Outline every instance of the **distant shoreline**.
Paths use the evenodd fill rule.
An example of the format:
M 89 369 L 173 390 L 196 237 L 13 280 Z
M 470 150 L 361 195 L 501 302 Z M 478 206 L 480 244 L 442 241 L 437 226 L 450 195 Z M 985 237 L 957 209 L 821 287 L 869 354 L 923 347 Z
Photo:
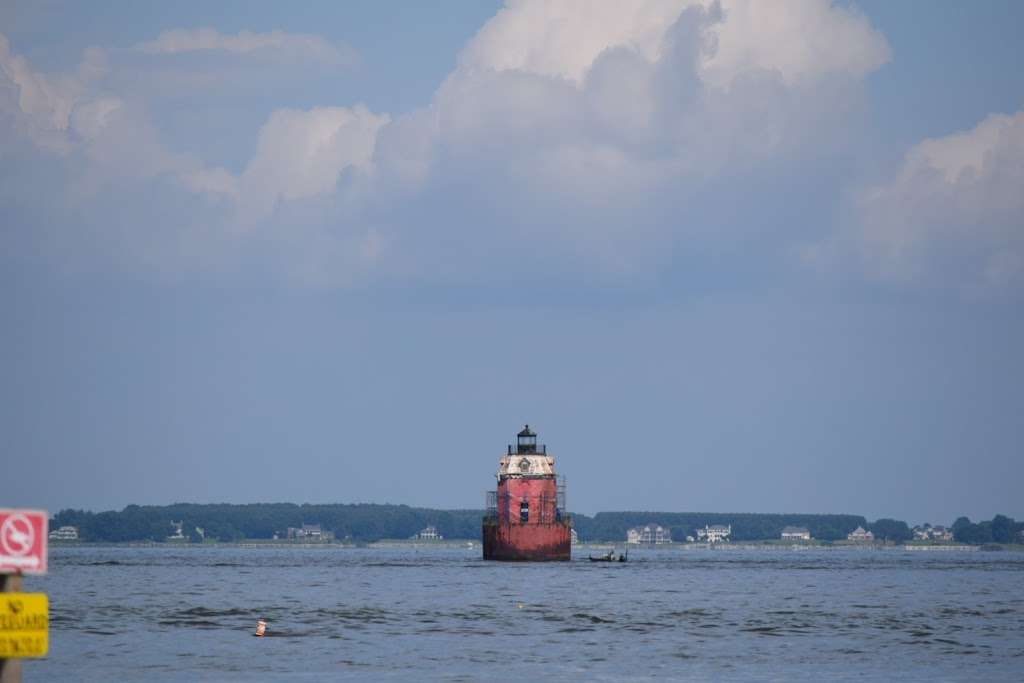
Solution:
M 1024 552 L 1024 544 L 990 544 L 985 546 L 961 544 L 918 544 L 796 543 L 783 543 L 769 540 L 760 542 L 688 543 L 649 544 L 633 545 L 617 542 L 588 542 L 575 545 L 574 551 L 586 551 L 606 550 L 610 547 L 619 547 L 631 551 L 755 551 L 778 550 L 801 551 L 821 550 L 826 551 L 947 552 Z M 265 548 L 324 549 L 347 550 L 393 548 L 427 548 L 480 549 L 480 541 L 473 539 L 448 539 L 437 541 L 418 541 L 394 539 L 384 539 L 370 543 L 318 542 L 302 542 L 275 540 L 264 541 L 248 539 L 236 542 L 209 541 L 204 543 L 172 542 L 110 542 L 50 541 L 50 548 L 173 548 L 177 549 L 228 548 L 260 549 Z
M 479 543 L 484 510 L 441 510 L 390 504 L 325 504 L 319 505 L 283 503 L 225 504 L 181 504 L 162 506 L 129 505 L 120 511 L 93 512 L 67 509 L 54 514 L 49 521 L 55 540 L 79 540 L 96 543 L 188 543 L 315 544 L 330 542 L 359 545 L 382 543 Z M 600 512 L 592 516 L 569 514 L 579 542 L 669 541 L 677 544 L 727 541 L 732 544 L 761 544 L 788 545 L 794 542 L 808 545 L 853 543 L 911 545 L 927 543 L 979 545 L 1024 543 L 1024 523 L 1002 515 L 975 523 L 963 516 L 947 527 L 927 524 L 913 527 L 900 520 L 884 518 L 870 522 L 861 515 L 842 514 L 647 512 Z

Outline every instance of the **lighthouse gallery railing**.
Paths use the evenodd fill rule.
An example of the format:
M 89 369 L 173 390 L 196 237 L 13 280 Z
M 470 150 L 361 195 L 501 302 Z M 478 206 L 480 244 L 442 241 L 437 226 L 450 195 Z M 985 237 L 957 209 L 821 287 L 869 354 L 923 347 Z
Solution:
M 541 523 L 549 523 L 568 519 L 566 488 L 566 481 L 564 477 L 556 476 L 556 496 L 544 495 L 532 497 L 528 500 L 531 508 L 536 510 L 540 517 L 537 521 Z M 519 515 L 519 507 L 524 498 L 507 494 L 499 496 L 497 490 L 487 490 L 485 494 L 485 521 L 497 521 L 499 517 L 499 510 L 504 511 L 506 519 L 511 519 Z

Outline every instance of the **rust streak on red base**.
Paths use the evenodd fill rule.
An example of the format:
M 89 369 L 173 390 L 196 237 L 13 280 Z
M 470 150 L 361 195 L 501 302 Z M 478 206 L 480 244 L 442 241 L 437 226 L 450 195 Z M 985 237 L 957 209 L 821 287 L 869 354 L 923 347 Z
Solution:
M 571 559 L 571 527 L 565 522 L 522 525 L 514 524 L 483 524 L 483 559 L 488 560 L 519 561 L 567 561 Z

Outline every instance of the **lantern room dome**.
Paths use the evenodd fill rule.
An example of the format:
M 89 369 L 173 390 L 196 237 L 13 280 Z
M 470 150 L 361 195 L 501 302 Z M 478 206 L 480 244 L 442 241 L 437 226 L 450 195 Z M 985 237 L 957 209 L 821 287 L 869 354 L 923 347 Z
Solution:
M 538 453 L 543 454 L 546 449 L 542 446 L 538 449 L 537 440 L 537 434 L 531 430 L 527 423 L 522 430 L 517 435 L 517 443 L 514 451 L 509 446 L 509 454 L 533 454 Z

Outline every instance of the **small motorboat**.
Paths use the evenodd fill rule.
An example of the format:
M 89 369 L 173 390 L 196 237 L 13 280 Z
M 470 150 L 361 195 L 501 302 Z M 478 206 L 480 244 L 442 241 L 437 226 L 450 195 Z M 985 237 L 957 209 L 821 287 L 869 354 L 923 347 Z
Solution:
M 615 550 L 611 550 L 604 555 L 598 556 L 588 555 L 590 562 L 626 562 L 628 557 L 628 551 L 616 556 Z

